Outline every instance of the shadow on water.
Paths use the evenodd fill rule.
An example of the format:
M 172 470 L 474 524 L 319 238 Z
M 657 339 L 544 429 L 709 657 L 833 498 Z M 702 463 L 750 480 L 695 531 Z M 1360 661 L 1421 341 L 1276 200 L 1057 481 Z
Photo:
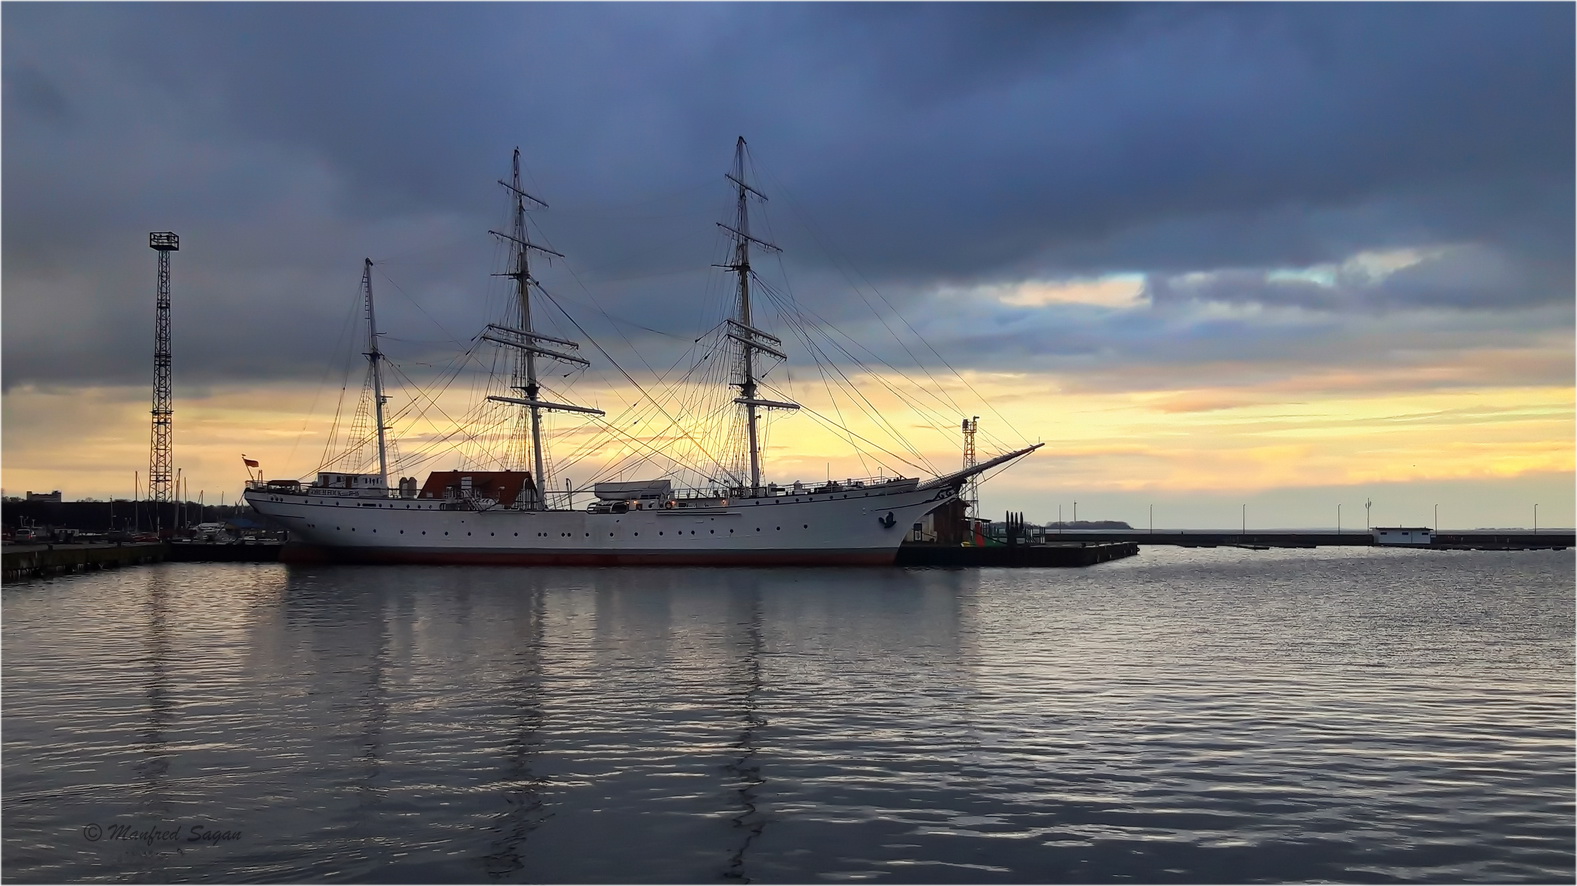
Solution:
M 512 733 L 504 748 L 503 779 L 506 808 L 491 827 L 494 836 L 490 852 L 483 857 L 484 866 L 489 876 L 498 880 L 523 871 L 526 859 L 525 848 L 528 836 L 554 814 L 546 811 L 543 790 L 547 779 L 535 769 L 544 745 L 544 664 L 546 601 L 542 580 L 534 576 L 527 580 L 529 585 L 526 596 L 529 619 L 513 660 L 517 667 L 512 680 L 505 687 L 508 706 L 516 712 Z
M 738 754 L 724 768 L 735 779 L 738 811 L 732 818 L 732 826 L 742 834 L 722 876 L 726 879 L 751 882 L 745 871 L 745 857 L 751 845 L 763 832 L 767 820 L 758 808 L 758 791 L 765 782 L 758 759 L 758 732 L 768 725 L 760 710 L 760 697 L 763 685 L 761 662 L 763 646 L 763 606 L 759 583 L 752 578 L 746 590 L 735 590 L 732 601 L 744 601 L 743 621 L 736 618 L 735 625 L 744 629 L 744 635 L 736 644 L 743 659 L 735 687 L 741 710 L 741 726 L 738 739 L 729 746 Z

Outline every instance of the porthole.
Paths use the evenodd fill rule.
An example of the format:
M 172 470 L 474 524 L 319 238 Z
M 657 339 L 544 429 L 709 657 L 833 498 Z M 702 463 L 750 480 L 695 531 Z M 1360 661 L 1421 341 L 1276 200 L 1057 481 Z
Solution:
M 802 528 L 808 529 L 808 524 L 804 524 Z
M 664 533 L 663 531 L 659 531 L 659 535 L 661 536 L 665 534 Z
M 444 531 L 444 535 L 447 536 L 449 535 L 449 531 Z
M 404 534 L 404 530 L 403 529 L 399 531 L 400 534 Z

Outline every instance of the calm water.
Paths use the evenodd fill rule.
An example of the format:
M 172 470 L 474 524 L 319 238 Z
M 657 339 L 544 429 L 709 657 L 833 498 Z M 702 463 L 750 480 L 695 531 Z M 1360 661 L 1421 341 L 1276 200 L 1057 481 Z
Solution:
M 1573 555 L 1569 552 L 1250 551 L 1149 548 L 1139 557 L 1086 570 L 612 570 L 452 568 L 309 568 L 240 564 L 172 564 L 5 586 L 3 596 L 3 864 L 7 880 L 266 880 L 661 882 L 880 880 L 903 882 L 1573 881 L 1574 873 Z

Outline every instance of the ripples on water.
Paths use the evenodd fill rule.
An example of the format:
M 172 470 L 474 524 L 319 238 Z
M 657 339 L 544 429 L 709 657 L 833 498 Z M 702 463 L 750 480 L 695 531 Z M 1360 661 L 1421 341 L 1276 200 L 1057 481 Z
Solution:
M 1558 552 L 1250 551 L 1149 548 L 1139 557 L 1086 570 L 606 570 L 467 568 L 309 568 L 237 564 L 173 564 L 6 586 L 3 599 L 4 874 L 12 881 L 141 880 L 933 881 L 1572 881 L 1574 877 L 1573 556 Z M 178 840 L 113 839 L 112 826 L 180 828 Z M 236 840 L 188 842 L 191 825 L 240 833 Z

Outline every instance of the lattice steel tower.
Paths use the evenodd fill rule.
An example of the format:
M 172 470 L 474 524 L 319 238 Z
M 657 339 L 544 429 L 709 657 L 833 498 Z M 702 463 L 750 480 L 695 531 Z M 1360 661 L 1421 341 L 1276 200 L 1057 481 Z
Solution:
M 978 424 L 978 415 L 970 419 L 963 420 L 961 425 L 964 441 L 963 468 L 967 470 L 974 467 L 978 464 L 975 441 Z M 967 478 L 961 497 L 965 505 L 965 518 L 979 516 L 978 486 L 978 474 Z
M 149 234 L 149 246 L 158 252 L 158 272 L 156 312 L 155 372 L 154 377 L 149 485 L 149 498 L 157 503 L 171 501 L 173 447 L 172 429 L 173 403 L 171 380 L 170 285 L 170 253 L 179 249 L 178 235 L 170 232 L 155 232 Z

